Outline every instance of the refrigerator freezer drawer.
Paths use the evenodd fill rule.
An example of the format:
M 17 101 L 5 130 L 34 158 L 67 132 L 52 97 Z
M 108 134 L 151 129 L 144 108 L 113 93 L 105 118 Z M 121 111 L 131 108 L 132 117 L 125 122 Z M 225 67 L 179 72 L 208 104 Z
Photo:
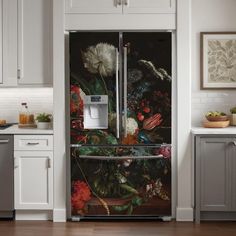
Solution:
M 72 162 L 71 175 L 72 180 L 71 193 L 71 215 L 74 216 L 146 216 L 171 216 L 171 158 L 162 156 L 132 157 L 115 157 L 93 156 L 82 156 L 78 157 L 71 155 Z

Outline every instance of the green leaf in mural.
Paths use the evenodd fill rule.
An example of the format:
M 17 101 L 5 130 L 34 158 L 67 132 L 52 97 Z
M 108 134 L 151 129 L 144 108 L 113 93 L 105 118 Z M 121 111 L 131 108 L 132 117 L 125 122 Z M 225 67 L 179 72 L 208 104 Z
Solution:
M 106 143 L 109 144 L 118 144 L 117 140 L 114 136 L 110 134 L 110 136 L 109 134 L 106 138 Z
M 133 197 L 132 201 L 132 205 L 135 206 L 139 206 L 143 204 L 143 199 L 141 198 L 142 197 L 137 196 Z
M 102 82 L 101 79 L 97 78 L 95 78 L 94 81 L 91 82 L 91 88 L 93 89 L 91 89 L 93 93 L 93 95 L 104 95 L 106 94 L 105 90 L 106 91 Z
M 126 184 L 121 184 L 120 187 L 128 192 L 132 193 L 137 195 L 138 193 L 139 192 L 135 189 Z
M 99 148 L 95 147 L 81 147 L 79 150 L 79 155 L 90 155 L 98 152 L 99 150 Z
M 130 205 L 129 204 L 127 205 L 122 205 L 112 206 L 112 207 L 115 211 L 120 212 L 124 211 L 128 209 Z

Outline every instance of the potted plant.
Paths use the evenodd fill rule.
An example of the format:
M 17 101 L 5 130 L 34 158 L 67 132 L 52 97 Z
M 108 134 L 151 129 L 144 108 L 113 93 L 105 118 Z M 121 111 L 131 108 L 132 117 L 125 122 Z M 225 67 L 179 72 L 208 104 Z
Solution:
M 36 118 L 37 122 L 37 127 L 40 129 L 49 129 L 50 127 L 51 122 L 52 118 L 52 115 L 51 114 L 41 113 L 39 114 L 38 114 Z
M 236 126 L 236 107 L 234 107 L 230 109 L 231 115 L 231 117 L 230 121 L 231 125 Z

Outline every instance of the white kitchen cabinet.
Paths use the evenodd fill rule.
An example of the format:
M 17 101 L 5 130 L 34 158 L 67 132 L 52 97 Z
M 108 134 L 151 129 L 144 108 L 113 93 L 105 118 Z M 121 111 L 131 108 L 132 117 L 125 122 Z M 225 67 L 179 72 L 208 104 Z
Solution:
M 53 135 L 15 135 L 14 138 L 14 201 L 16 210 L 49 210 L 53 208 Z
M 154 13 L 162 13 L 160 14 L 167 13 L 165 14 L 171 13 L 175 13 L 175 0 L 98 0 L 100 1 L 94 0 L 65 0 L 66 6 L 66 13 L 71 14 L 69 13 L 75 14 L 73 13 L 84 14 L 104 14 L 108 13 L 115 14 L 113 13 L 120 14 L 137 14 L 142 13 L 140 14 L 147 13 L 145 14 Z
M 3 51 L 3 39 L 2 41 L 3 37 L 3 0 L 0 0 L 0 55 L 2 55 Z M 0 84 L 4 83 L 3 82 L 3 57 L 0 57 Z
M 52 152 L 44 151 L 14 151 L 14 166 L 15 170 L 14 175 L 15 207 L 16 210 L 23 209 L 32 209 L 30 210 L 39 209 L 52 209 L 53 205 L 53 156 Z
M 0 87 L 17 86 L 17 0 L 0 0 Z
M 50 86 L 52 83 L 52 0 L 18 0 L 18 45 L 18 50 L 17 54 L 18 60 L 18 68 L 17 72 L 18 76 L 18 85 L 22 86 L 27 85 L 46 86 Z

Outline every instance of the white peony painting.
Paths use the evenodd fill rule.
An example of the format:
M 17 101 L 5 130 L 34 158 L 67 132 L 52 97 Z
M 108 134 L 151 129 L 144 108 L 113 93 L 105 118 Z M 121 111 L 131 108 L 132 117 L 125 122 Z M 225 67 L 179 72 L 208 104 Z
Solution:
M 236 88 L 236 33 L 223 33 L 212 32 L 208 33 L 201 33 L 201 69 L 202 73 L 201 88 L 204 89 L 219 89 Z

